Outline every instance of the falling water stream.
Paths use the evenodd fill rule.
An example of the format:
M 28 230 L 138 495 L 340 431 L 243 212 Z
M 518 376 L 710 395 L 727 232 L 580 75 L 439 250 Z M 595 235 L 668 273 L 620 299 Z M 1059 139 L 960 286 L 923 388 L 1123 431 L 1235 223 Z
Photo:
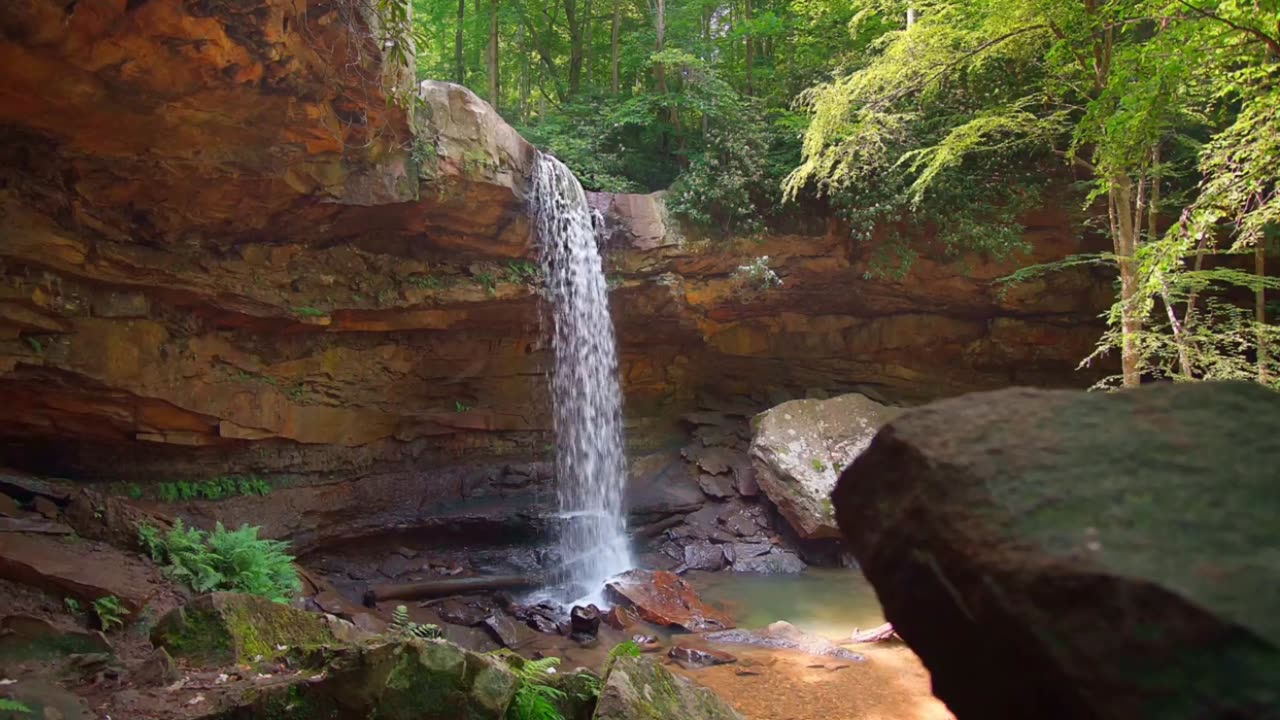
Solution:
M 626 470 L 622 441 L 621 395 L 614 330 L 608 307 L 607 286 L 597 246 L 591 211 L 581 185 L 569 169 L 550 155 L 539 154 L 533 175 L 533 198 L 544 278 L 547 286 L 554 357 L 551 385 L 557 448 L 558 501 L 562 520 L 560 542 L 563 563 L 556 581 L 561 601 L 597 600 L 608 578 L 633 567 L 625 523 L 624 495 Z

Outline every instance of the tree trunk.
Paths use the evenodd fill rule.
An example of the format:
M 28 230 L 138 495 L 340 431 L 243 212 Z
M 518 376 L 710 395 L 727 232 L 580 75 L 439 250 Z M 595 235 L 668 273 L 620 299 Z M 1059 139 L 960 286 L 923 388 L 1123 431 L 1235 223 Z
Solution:
M 500 0 L 490 0 L 489 27 L 489 42 L 487 50 L 487 57 L 489 100 L 495 111 L 499 110 L 499 95 L 500 89 L 499 66 L 499 17 L 498 12 Z
M 1131 179 L 1125 176 L 1113 177 L 1109 194 L 1110 217 L 1113 236 L 1114 249 L 1118 259 L 1121 279 L 1121 317 L 1122 349 L 1121 356 L 1123 385 L 1128 388 L 1137 387 L 1141 381 L 1139 338 L 1143 325 L 1137 301 L 1138 287 L 1136 254 L 1137 240 L 1135 235 L 1133 185 Z
M 570 54 L 568 72 L 568 87 L 566 98 L 573 98 L 578 94 L 581 84 L 581 75 L 584 57 L 583 52 L 583 25 L 581 20 L 578 16 L 576 0 L 564 0 L 563 5 L 570 37 Z
M 751 34 L 751 23 L 753 16 L 753 11 L 752 0 L 745 0 L 744 7 L 746 28 L 745 39 L 745 57 L 746 95 L 750 96 L 754 95 L 754 85 L 753 70 L 755 54 L 754 43 Z
M 583 81 L 585 87 L 589 93 L 594 86 L 592 81 L 594 36 L 595 24 L 593 14 L 593 0 L 586 0 L 585 4 L 584 33 L 585 38 L 584 42 Z
M 1266 322 L 1266 306 L 1265 289 L 1260 283 L 1255 294 L 1256 345 L 1258 382 L 1266 384 L 1269 380 L 1269 355 L 1267 347 L 1264 327 Z M 1260 282 L 1265 278 L 1265 239 L 1259 238 L 1254 252 L 1255 264 L 1255 273 L 1258 277 Z
M 465 6 L 466 0 L 458 0 L 455 37 L 455 82 L 460 85 L 466 83 L 466 65 L 464 41 Z
M 621 12 L 619 6 L 615 0 L 612 18 L 611 33 L 611 93 L 616 96 L 620 93 L 619 65 L 620 61 L 620 36 Z

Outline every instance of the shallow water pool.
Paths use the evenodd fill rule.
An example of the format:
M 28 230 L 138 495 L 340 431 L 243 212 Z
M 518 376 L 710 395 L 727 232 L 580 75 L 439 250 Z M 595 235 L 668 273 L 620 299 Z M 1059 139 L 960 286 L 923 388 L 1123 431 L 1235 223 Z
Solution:
M 854 628 L 871 628 L 884 622 L 882 610 L 869 582 L 856 570 L 811 568 L 798 575 L 762 575 L 727 572 L 689 572 L 683 576 L 698 590 L 702 599 L 728 612 L 741 628 L 761 628 L 774 621 L 785 620 L 804 630 L 838 642 L 847 640 Z

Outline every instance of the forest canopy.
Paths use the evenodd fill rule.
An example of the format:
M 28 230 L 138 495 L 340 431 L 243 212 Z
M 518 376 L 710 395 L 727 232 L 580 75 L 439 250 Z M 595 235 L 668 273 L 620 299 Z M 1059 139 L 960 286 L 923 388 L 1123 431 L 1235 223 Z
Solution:
M 890 253 L 879 271 L 904 277 L 917 250 L 910 238 L 928 236 L 949 251 L 1010 256 L 1022 247 L 1020 218 L 1053 183 L 1074 193 L 1084 228 L 1110 240 L 1111 252 L 1068 258 L 1052 267 L 1027 268 L 1009 279 L 1016 282 L 1060 267 L 1093 264 L 1116 269 L 1118 295 L 1100 351 L 1120 350 L 1124 386 L 1148 377 L 1181 379 L 1247 377 L 1274 385 L 1280 375 L 1266 294 L 1277 282 L 1265 273 L 1266 250 L 1280 237 L 1276 175 L 1280 156 L 1280 0 L 470 0 L 411 0 L 418 77 L 453 80 L 477 91 L 531 141 L 565 161 L 589 189 L 624 191 L 669 189 L 668 210 L 712 234 L 749 237 L 792 204 L 819 198 L 845 219 L 854 242 L 879 233 Z

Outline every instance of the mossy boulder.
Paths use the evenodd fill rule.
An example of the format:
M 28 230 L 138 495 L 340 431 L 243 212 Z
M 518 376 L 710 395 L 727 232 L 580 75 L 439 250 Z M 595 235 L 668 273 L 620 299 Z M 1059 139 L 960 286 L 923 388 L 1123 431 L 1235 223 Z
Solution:
M 1280 394 L 1252 383 L 1160 384 L 1111 394 L 1014 389 L 964 396 L 910 411 L 888 424 L 843 475 L 833 496 L 839 524 L 894 627 L 930 669 L 934 691 L 960 719 L 1039 718 L 1043 720 L 1187 720 L 1280 718 L 1280 418 Z
M 618 657 L 608 672 L 593 718 L 597 720 L 670 720 L 677 717 L 683 720 L 742 720 L 740 715 L 711 690 L 697 685 L 685 678 L 676 676 L 649 657 Z
M 462 649 L 448 641 L 414 639 L 371 645 L 337 648 L 319 674 L 285 686 L 277 686 L 247 699 L 237 707 L 214 716 L 219 720 L 407 720 L 502 720 L 519 684 L 514 673 L 501 660 Z
M 324 616 L 295 609 L 257 596 L 226 592 L 216 592 L 195 598 L 191 603 L 168 612 L 151 631 L 152 644 L 165 648 L 175 657 L 210 666 L 249 662 L 259 657 L 268 658 L 282 653 L 281 647 L 292 649 L 338 645 L 330 626 Z

